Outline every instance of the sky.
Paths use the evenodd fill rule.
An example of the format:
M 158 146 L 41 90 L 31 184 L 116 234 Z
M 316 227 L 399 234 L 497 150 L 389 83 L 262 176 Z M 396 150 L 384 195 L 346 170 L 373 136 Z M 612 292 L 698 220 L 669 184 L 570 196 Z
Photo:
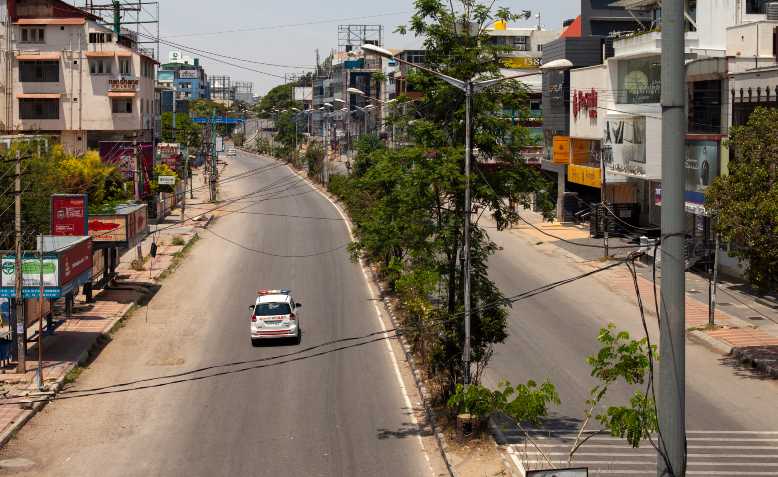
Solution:
M 384 24 L 385 46 L 391 48 L 412 47 L 417 41 L 411 35 L 403 36 L 392 32 L 396 26 L 406 24 L 412 14 L 414 0 L 217 0 L 159 0 L 160 38 L 165 41 L 218 54 L 219 58 L 238 66 L 224 64 L 204 57 L 211 56 L 161 44 L 161 57 L 166 59 L 170 50 L 177 49 L 190 56 L 199 58 L 209 75 L 229 75 L 233 81 L 253 81 L 255 94 L 265 94 L 268 90 L 284 81 L 284 75 L 298 74 L 315 66 L 315 51 L 318 47 L 322 58 L 338 45 L 338 24 Z M 543 28 L 560 30 L 562 21 L 580 14 L 580 0 L 498 0 L 497 4 L 516 10 L 532 10 L 533 19 L 510 26 L 536 26 L 534 15 L 540 13 Z M 237 58 L 227 60 L 224 56 Z

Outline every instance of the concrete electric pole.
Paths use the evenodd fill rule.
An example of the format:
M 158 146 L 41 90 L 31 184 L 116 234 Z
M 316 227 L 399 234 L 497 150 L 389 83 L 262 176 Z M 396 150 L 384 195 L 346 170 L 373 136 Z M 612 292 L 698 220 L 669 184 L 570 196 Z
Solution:
M 21 155 L 17 150 L 15 164 L 15 283 L 16 327 L 18 352 L 17 361 L 17 373 L 22 374 L 26 373 L 26 323 L 24 311 L 23 284 L 22 233 L 22 211 L 21 204 L 22 198 L 21 175 Z
M 685 33 L 684 0 L 664 0 L 662 7 L 661 105 L 662 109 L 662 179 L 661 244 L 662 281 L 661 285 L 659 389 L 657 408 L 660 434 L 659 452 L 657 476 L 662 477 L 681 477 L 686 475 L 685 370 L 685 269 L 684 248 L 685 234 L 684 203 L 685 173 L 684 169 L 686 120 L 685 105 L 685 64 L 684 45 Z

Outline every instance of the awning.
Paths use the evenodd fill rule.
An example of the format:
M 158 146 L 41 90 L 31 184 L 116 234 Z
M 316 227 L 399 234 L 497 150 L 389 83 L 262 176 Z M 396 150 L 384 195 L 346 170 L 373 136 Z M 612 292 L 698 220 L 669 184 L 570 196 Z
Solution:
M 16 54 L 16 59 L 20 61 L 50 60 L 59 60 L 61 56 L 60 52 L 20 52 Z
M 130 57 L 132 56 L 132 52 L 131 51 L 121 50 L 116 50 L 115 53 L 117 57 Z
M 86 57 L 90 58 L 95 57 L 114 57 L 116 52 L 112 51 L 107 51 L 103 50 L 101 51 L 87 51 L 86 53 Z
M 108 97 L 115 98 L 130 98 L 135 97 L 137 93 L 135 92 L 108 92 Z
M 60 99 L 61 95 L 60 93 L 17 93 L 16 97 L 19 99 Z
M 22 18 L 13 23 L 19 25 L 82 25 L 86 23 L 86 18 Z

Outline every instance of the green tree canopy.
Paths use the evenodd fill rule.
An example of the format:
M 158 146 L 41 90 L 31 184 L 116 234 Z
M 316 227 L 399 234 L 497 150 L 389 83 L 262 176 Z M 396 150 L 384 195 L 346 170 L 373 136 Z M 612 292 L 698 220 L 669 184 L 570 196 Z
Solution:
M 778 109 L 759 107 L 752 113 L 746 125 L 731 128 L 729 145 L 733 153 L 728 174 L 716 178 L 706 192 L 706 206 L 714 213 L 715 227 L 724 240 L 732 243 L 731 253 L 746 264 L 746 273 L 752 284 L 764 292 L 774 290 L 778 284 L 778 182 L 776 175 L 778 164 Z

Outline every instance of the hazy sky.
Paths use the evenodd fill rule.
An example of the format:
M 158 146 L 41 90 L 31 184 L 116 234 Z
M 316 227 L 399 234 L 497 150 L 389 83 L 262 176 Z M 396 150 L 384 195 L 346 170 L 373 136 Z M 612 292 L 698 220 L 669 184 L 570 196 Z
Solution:
M 160 0 L 160 37 L 165 41 L 233 57 L 239 59 L 223 59 L 228 62 L 280 76 L 297 73 L 315 64 L 315 49 L 319 49 L 323 58 L 338 44 L 337 28 L 339 24 L 383 24 L 385 33 L 385 46 L 390 47 L 410 46 L 415 42 L 412 36 L 405 37 L 392 33 L 396 26 L 407 22 L 412 12 L 413 0 L 220 0 L 216 1 L 196 0 Z M 496 3 L 518 10 L 531 10 L 533 14 L 540 13 L 542 25 L 546 28 L 560 30 L 563 19 L 576 17 L 580 12 L 580 0 L 503 0 Z M 262 94 L 284 80 L 205 58 L 212 55 L 183 51 L 188 55 L 200 58 L 209 75 L 229 75 L 233 80 L 254 81 L 254 92 Z M 173 47 L 162 43 L 161 50 L 163 60 Z M 249 63 L 245 60 L 257 62 L 296 66 L 292 68 Z M 535 18 L 523 24 L 536 25 Z M 224 32 L 243 29 L 255 31 Z

